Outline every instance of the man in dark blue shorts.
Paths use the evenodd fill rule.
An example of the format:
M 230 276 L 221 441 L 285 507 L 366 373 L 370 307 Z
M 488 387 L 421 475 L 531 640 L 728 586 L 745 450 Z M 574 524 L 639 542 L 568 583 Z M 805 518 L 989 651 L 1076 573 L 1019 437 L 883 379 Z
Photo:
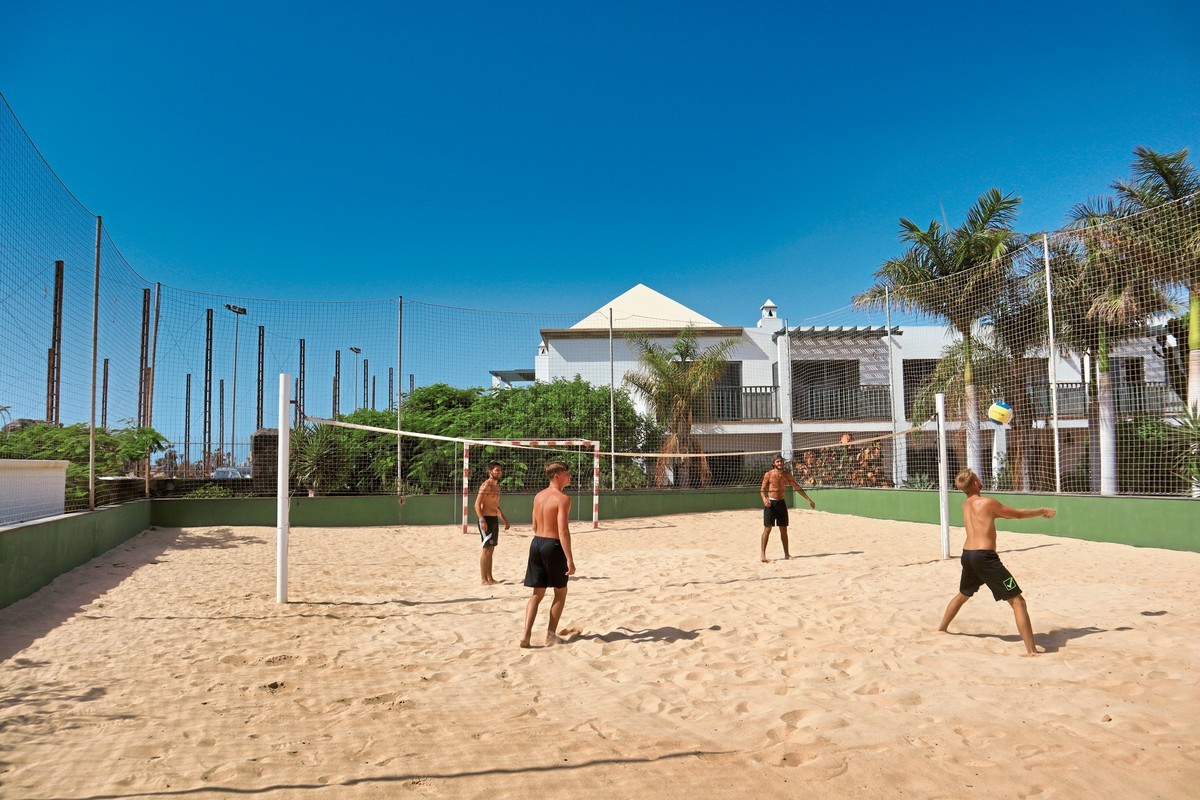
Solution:
M 1026 656 L 1036 655 L 1031 624 L 1022 590 L 996 554 L 995 518 L 1026 519 L 1040 516 L 1048 519 L 1056 515 L 1052 508 L 1014 509 L 981 495 L 982 485 L 977 475 L 971 469 L 965 469 L 956 476 L 955 485 L 968 496 L 963 505 L 963 514 L 967 535 L 960 561 L 962 566 L 959 591 L 950 602 L 938 630 L 946 633 L 950 623 L 961 608 L 984 583 L 989 587 L 996 601 L 1005 600 L 1013 607 L 1017 627 L 1026 649 Z

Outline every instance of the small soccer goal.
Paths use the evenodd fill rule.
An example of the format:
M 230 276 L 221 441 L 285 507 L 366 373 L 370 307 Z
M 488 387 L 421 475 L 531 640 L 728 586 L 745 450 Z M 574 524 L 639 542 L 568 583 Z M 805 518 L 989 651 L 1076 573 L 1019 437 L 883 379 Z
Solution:
M 590 452 L 592 459 L 592 529 L 599 528 L 600 442 L 583 439 L 557 440 L 513 439 L 511 440 L 485 440 L 463 441 L 462 497 L 462 531 L 467 534 L 469 526 L 470 480 L 471 449 L 473 444 L 477 446 L 484 445 L 529 449 L 559 451 L 569 448 L 579 448 L 578 453 Z

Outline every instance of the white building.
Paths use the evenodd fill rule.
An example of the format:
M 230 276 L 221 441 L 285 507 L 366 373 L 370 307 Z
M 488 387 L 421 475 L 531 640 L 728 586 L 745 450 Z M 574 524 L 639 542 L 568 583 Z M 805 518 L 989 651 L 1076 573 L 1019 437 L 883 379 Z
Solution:
M 901 432 L 925 421 L 910 419 L 914 397 L 946 348 L 960 337 L 955 331 L 939 326 L 868 326 L 789 327 L 786 332 L 776 304 L 766 299 L 754 327 L 721 325 L 640 283 L 566 329 L 544 329 L 533 372 L 493 373 L 496 385 L 514 379 L 545 381 L 578 376 L 595 385 L 621 386 L 626 374 L 639 370 L 639 359 L 625 336 L 637 333 L 667 348 L 687 325 L 695 328 L 701 349 L 731 337 L 739 340 L 727 356 L 728 366 L 714 388 L 711 400 L 713 420 L 694 427 L 707 452 L 724 454 L 778 452 L 790 457 L 796 449 L 834 443 L 846 432 L 858 439 Z M 1115 349 L 1113 360 L 1117 404 L 1145 403 L 1148 394 L 1169 405 L 1174 395 L 1165 389 L 1163 364 L 1148 340 L 1138 340 Z M 1061 458 L 1064 468 L 1080 457 L 1086 437 L 1086 361 L 1062 356 L 1056 360 Z M 891 463 L 893 480 L 900 485 L 918 471 L 928 477 L 935 473 L 934 436 L 925 436 L 913 450 L 905 436 L 884 441 L 885 463 Z M 1044 356 L 1029 367 L 1030 376 L 1046 375 L 1030 386 L 1039 408 L 1018 410 L 1035 418 L 1034 429 L 1046 430 L 1050 404 L 1048 359 Z M 724 455 L 726 469 L 769 461 L 769 455 Z M 993 447 L 996 428 L 985 420 L 982 426 L 984 454 Z M 644 412 L 646 403 L 635 398 Z

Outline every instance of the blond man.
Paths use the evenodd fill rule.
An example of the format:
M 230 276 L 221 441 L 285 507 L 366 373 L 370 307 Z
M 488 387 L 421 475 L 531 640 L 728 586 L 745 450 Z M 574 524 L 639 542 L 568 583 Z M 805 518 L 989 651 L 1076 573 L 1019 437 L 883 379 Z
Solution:
M 996 601 L 1006 600 L 1012 607 L 1017 628 L 1025 648 L 1025 656 L 1036 655 L 1031 623 L 1023 593 L 1015 579 L 1000 560 L 996 550 L 997 534 L 995 524 L 996 518 L 1013 519 L 1027 519 L 1036 517 L 1053 518 L 1057 512 L 1053 508 L 1016 509 L 981 495 L 982 485 L 978 476 L 970 469 L 964 469 L 955 477 L 955 486 L 967 496 L 962 507 L 966 536 L 960 561 L 962 566 L 959 591 L 951 600 L 947 607 L 938 630 L 945 633 L 957 613 L 985 582 L 991 590 Z

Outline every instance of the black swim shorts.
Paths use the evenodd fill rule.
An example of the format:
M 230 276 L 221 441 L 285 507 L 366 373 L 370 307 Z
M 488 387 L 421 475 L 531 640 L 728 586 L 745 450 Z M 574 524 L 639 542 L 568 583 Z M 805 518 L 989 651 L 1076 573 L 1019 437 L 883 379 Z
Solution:
M 481 538 L 482 547 L 494 547 L 498 544 L 499 532 L 499 516 L 488 515 L 478 518 L 478 528 Z
M 565 588 L 568 582 L 567 560 L 560 541 L 552 538 L 536 536 L 531 541 L 526 575 L 523 585 L 533 588 Z
M 763 510 L 763 524 L 766 529 L 775 526 L 785 527 L 789 525 L 789 517 L 788 508 L 784 499 L 770 499 L 770 506 L 765 506 Z
M 960 559 L 962 570 L 959 591 L 970 598 L 985 582 L 991 590 L 996 601 L 1012 599 L 1022 593 L 1015 579 L 1005 567 L 994 550 L 964 550 Z

